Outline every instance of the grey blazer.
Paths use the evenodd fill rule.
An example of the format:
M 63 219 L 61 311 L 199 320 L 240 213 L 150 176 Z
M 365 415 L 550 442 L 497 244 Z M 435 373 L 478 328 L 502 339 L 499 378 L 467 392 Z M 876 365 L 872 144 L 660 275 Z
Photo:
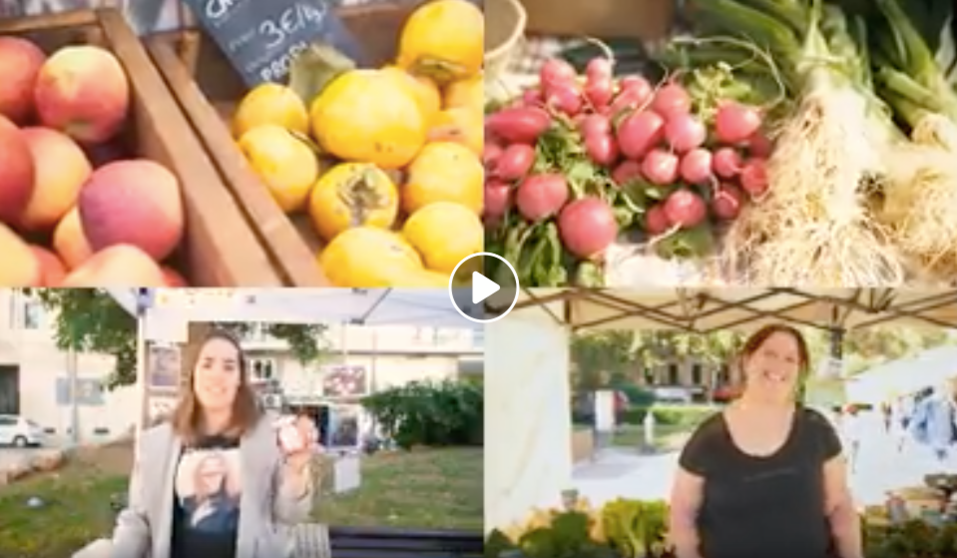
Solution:
M 241 440 L 240 447 L 242 496 L 236 558 L 263 558 L 290 557 L 293 553 L 293 542 L 288 525 L 307 521 L 313 505 L 312 485 L 305 495 L 291 493 L 302 489 L 284 481 L 284 467 L 272 425 L 275 416 L 266 415 Z M 174 501 L 174 479 L 183 444 L 168 422 L 144 431 L 141 437 L 139 458 L 131 476 L 128 508 L 119 514 L 112 539 L 111 558 L 170 558 Z

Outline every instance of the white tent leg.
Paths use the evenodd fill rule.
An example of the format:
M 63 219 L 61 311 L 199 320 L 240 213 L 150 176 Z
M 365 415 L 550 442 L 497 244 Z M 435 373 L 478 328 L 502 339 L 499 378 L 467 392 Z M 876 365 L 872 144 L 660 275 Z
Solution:
M 504 319 L 486 326 L 486 347 L 495 348 L 486 352 L 484 431 L 485 435 L 484 492 L 485 525 L 487 530 L 506 527 L 527 517 L 532 507 L 559 506 L 562 491 L 570 487 L 572 469 L 568 331 L 538 306 L 525 311 L 514 312 Z M 551 308 L 561 316 L 561 307 Z

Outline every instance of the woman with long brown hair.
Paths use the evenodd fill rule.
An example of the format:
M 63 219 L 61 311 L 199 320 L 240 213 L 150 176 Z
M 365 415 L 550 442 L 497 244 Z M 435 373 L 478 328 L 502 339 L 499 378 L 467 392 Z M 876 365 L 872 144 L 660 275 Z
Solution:
M 278 432 L 275 419 L 263 413 L 248 382 L 245 357 L 238 340 L 225 331 L 214 331 L 205 339 L 196 353 L 187 387 L 171 419 L 142 433 L 138 456 L 131 478 L 128 508 L 121 512 L 111 540 L 87 547 L 75 556 L 125 558 L 270 558 L 291 556 L 292 543 L 277 524 L 307 521 L 312 507 L 314 490 L 309 466 L 317 446 L 315 425 L 308 419 L 291 422 Z
M 744 384 L 741 396 L 722 411 L 700 425 L 682 451 L 671 497 L 670 533 L 678 558 L 830 558 L 862 558 L 862 546 L 859 520 L 850 495 L 841 444 L 830 422 L 816 411 L 801 406 L 796 397 L 810 365 L 806 341 L 797 329 L 784 325 L 769 325 L 755 332 L 745 341 L 738 363 Z

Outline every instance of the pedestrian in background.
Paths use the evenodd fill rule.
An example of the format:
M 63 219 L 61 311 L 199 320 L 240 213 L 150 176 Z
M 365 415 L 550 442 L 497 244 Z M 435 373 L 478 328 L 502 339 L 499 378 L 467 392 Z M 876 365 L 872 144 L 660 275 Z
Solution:
M 881 408 L 884 430 L 885 434 L 891 434 L 892 429 L 892 425 L 893 415 L 892 406 L 890 401 L 886 401 L 881 403 Z
M 898 397 L 891 405 L 891 436 L 897 453 L 902 453 L 909 437 L 907 428 L 909 421 L 908 407 L 906 406 L 904 397 Z
M 854 473 L 856 469 L 862 434 L 863 420 L 862 412 L 856 405 L 851 405 L 845 411 L 841 423 L 841 430 L 847 450 L 847 459 L 850 472 Z
M 915 440 L 929 448 L 939 465 L 945 465 L 953 456 L 953 447 L 957 438 L 957 404 L 950 386 L 942 385 L 934 389 L 932 394 L 920 401 L 916 407 L 911 426 L 911 431 Z

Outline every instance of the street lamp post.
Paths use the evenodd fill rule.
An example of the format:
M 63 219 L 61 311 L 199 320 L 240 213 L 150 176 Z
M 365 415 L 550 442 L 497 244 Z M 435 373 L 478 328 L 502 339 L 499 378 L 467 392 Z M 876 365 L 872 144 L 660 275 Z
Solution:
M 74 324 L 70 324 L 70 342 L 67 354 L 67 369 L 69 386 L 71 413 L 70 423 L 71 425 L 71 444 L 74 448 L 80 445 L 80 435 L 79 430 L 80 424 L 78 396 L 79 392 L 78 369 L 78 358 L 76 349 L 77 337 Z
M 141 435 L 148 421 L 149 409 L 149 388 L 147 378 L 146 333 L 146 313 L 153 303 L 153 289 L 137 289 L 135 310 L 137 323 L 136 352 L 136 388 L 138 410 L 135 423 L 134 454 L 138 460 Z

